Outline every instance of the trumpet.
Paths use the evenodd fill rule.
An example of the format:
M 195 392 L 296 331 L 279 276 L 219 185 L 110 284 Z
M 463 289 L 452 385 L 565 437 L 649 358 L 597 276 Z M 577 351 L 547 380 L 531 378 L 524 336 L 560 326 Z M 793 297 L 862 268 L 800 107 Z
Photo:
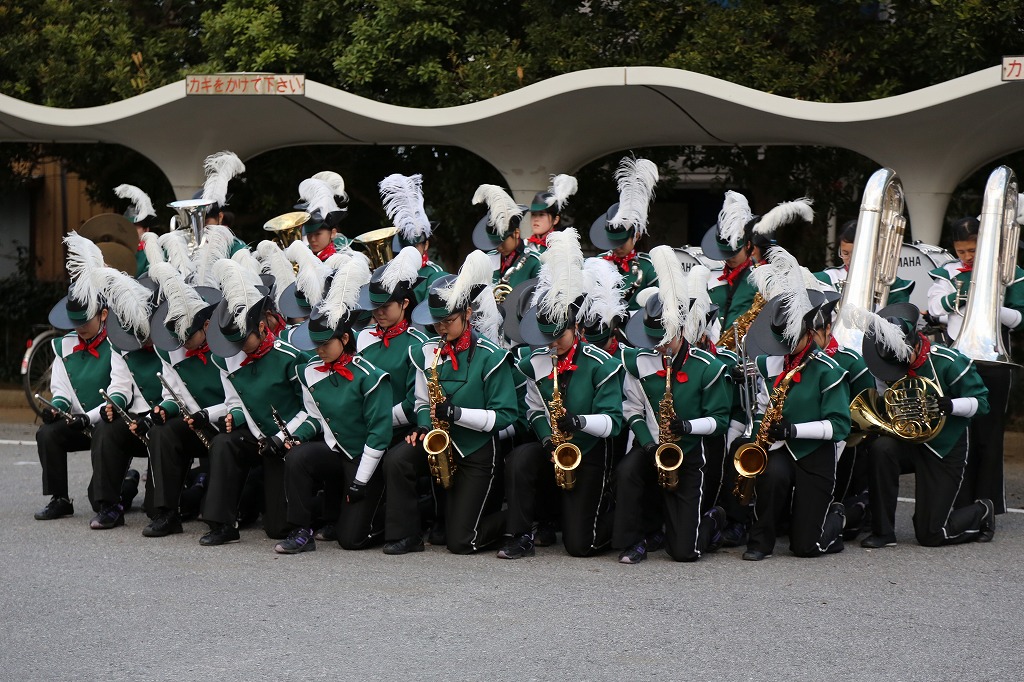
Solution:
M 657 468 L 659 485 L 669 491 L 676 489 L 679 482 L 678 471 L 683 461 L 683 451 L 672 436 L 670 429 L 670 424 L 676 417 L 673 397 L 671 391 L 671 375 L 672 363 L 671 356 L 666 356 L 664 364 L 666 373 L 665 392 L 659 404 L 659 444 L 655 452 L 655 463 Z
M 553 385 L 552 398 L 548 405 L 552 435 L 551 442 L 554 447 L 553 456 L 556 484 L 564 490 L 573 490 L 575 483 L 575 477 L 574 470 L 580 465 L 582 458 L 582 453 L 579 447 L 569 442 L 573 434 L 565 434 L 559 429 L 557 421 L 566 414 L 558 383 L 558 373 L 557 369 L 558 359 L 557 354 L 553 352 L 551 356 L 553 368 Z
M 428 456 L 428 462 L 431 474 L 438 483 L 445 489 L 450 489 L 456 468 L 452 453 L 448 422 L 440 420 L 435 416 L 431 416 L 432 428 L 426 435 L 423 441 L 423 446 Z M 437 367 L 443 347 L 439 344 L 435 353 L 434 359 L 428 374 L 427 383 L 429 401 L 432 408 L 444 401 L 445 397 L 441 387 Z

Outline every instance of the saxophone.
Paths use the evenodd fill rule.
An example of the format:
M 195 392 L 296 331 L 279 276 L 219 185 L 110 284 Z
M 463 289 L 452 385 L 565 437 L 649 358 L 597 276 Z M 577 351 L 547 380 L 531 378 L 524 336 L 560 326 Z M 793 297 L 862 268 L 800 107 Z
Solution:
M 556 353 L 552 353 L 553 373 L 553 386 L 552 397 L 548 405 L 551 433 L 551 441 L 554 448 L 553 457 L 556 485 L 565 490 L 572 490 L 575 484 L 575 477 L 574 470 L 581 464 L 582 454 L 579 447 L 569 442 L 573 434 L 565 434 L 559 429 L 557 421 L 566 414 L 558 383 L 558 373 L 557 368 L 558 358 Z
M 738 343 L 745 337 L 749 328 L 766 304 L 766 300 L 760 292 L 756 293 L 750 308 L 734 321 L 733 325 L 722 333 L 717 345 L 735 351 Z
M 423 446 L 428 456 L 428 462 L 431 474 L 438 483 L 446 490 L 450 488 L 456 467 L 452 453 L 448 422 L 444 421 L 432 416 L 431 421 L 432 428 L 426 435 L 423 442 Z M 445 397 L 441 387 L 437 367 L 442 351 L 440 342 L 427 377 L 427 384 L 429 403 L 432 408 L 444 401 Z
M 655 464 L 657 468 L 659 485 L 669 491 L 676 489 L 679 482 L 678 471 L 683 461 L 683 451 L 674 441 L 670 428 L 670 424 L 676 417 L 673 398 L 671 392 L 671 377 L 672 363 L 671 356 L 667 356 L 664 363 L 666 375 L 665 392 L 659 404 L 659 444 L 655 452 Z
M 810 359 L 806 359 L 789 371 L 771 394 L 768 407 L 762 419 L 760 428 L 754 442 L 740 445 L 734 455 L 734 466 L 740 477 L 737 481 L 733 492 L 738 499 L 741 506 L 746 506 L 752 500 L 754 479 L 766 469 L 768 448 L 775 442 L 768 435 L 770 428 L 781 420 L 784 404 L 794 376 L 803 370 Z

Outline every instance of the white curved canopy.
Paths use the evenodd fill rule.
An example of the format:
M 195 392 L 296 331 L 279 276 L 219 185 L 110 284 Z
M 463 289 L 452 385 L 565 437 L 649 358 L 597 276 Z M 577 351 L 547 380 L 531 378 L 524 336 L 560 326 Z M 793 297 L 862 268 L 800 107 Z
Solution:
M 815 145 L 843 147 L 896 170 L 903 182 L 916 238 L 937 242 L 949 195 L 961 179 L 981 166 L 1024 147 L 1024 126 L 1018 125 L 1024 106 L 1024 83 L 1003 82 L 999 65 L 969 75 L 911 93 L 874 101 L 838 104 L 810 102 L 779 97 L 692 72 L 658 67 L 622 67 L 595 69 L 562 75 L 491 99 L 451 108 L 423 110 L 382 104 L 307 79 L 305 96 L 186 96 L 184 80 L 123 101 L 97 107 L 71 110 L 38 106 L 0 95 L 0 140 L 9 141 L 102 142 L 122 144 L 144 154 L 165 172 L 179 198 L 186 198 L 203 183 L 202 161 L 208 154 L 227 148 L 246 159 L 276 148 L 304 144 L 432 144 L 458 146 L 481 156 L 501 172 L 519 201 L 528 200 L 554 173 L 571 172 L 597 157 L 632 147 L 666 145 Z

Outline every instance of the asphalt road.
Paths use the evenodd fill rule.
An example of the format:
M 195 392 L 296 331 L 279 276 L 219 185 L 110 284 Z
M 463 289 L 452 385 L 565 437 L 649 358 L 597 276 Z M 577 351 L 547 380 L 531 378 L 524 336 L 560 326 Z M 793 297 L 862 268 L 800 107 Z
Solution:
M 430 546 L 425 553 L 388 558 L 376 550 L 348 552 L 323 542 L 314 553 L 278 558 L 261 530 L 243 530 L 241 544 L 205 549 L 196 542 L 206 525 L 189 522 L 184 534 L 162 539 L 142 538 L 145 516 L 135 508 L 123 529 L 91 531 L 85 491 L 90 470 L 87 452 L 72 454 L 69 465 L 77 516 L 50 522 L 35 522 L 31 514 L 43 504 L 35 445 L 11 445 L 7 440 L 32 440 L 32 426 L 0 424 L 0 572 L 0 680 L 252 680 L 256 679 L 575 680 L 715 679 L 732 680 L 1015 680 L 1024 668 L 1020 620 L 1024 605 L 1021 559 L 1024 554 L 1024 513 L 1002 515 L 994 542 L 927 550 L 914 544 L 909 502 L 899 504 L 897 548 L 870 551 L 853 544 L 843 553 L 810 560 L 789 557 L 783 539 L 774 557 L 761 563 L 741 562 L 739 549 L 723 550 L 694 564 L 675 564 L 660 551 L 638 566 L 618 565 L 614 555 L 574 560 L 557 547 L 538 549 L 537 557 L 513 562 L 496 559 L 492 553 L 464 558 Z M 1019 456 L 1014 459 L 1010 499 L 1018 507 L 1022 491 Z

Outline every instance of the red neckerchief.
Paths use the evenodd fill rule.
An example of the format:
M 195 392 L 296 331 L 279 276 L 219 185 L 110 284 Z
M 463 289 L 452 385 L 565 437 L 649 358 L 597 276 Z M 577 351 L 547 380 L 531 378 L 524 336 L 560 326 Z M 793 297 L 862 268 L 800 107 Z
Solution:
M 500 274 L 503 275 L 515 262 L 519 253 L 518 249 L 515 249 L 506 256 L 501 257 L 500 264 Z
M 627 256 L 617 256 L 613 253 L 609 253 L 602 256 L 604 260 L 614 263 L 617 267 L 621 269 L 623 273 L 629 273 L 632 262 L 637 258 L 637 255 L 634 248 Z
M 706 351 L 713 355 L 717 357 L 718 353 L 717 347 L 712 343 L 708 339 L 704 345 Z
M 578 366 L 572 363 L 580 340 L 577 338 L 570 349 L 564 356 L 559 358 L 557 365 L 557 372 L 561 375 L 567 372 L 576 370 Z M 548 375 L 549 380 L 554 378 L 554 372 Z
M 723 274 L 718 277 L 718 281 L 727 281 L 729 287 L 734 286 L 736 281 L 742 273 L 752 265 L 752 261 L 749 257 L 747 260 L 735 268 L 724 267 Z
M 908 370 L 908 377 L 917 377 L 916 370 L 920 368 L 927 360 L 930 349 L 930 343 L 924 335 L 919 333 L 919 336 L 921 347 L 916 360 L 910 366 Z
M 833 357 L 839 349 L 839 345 L 835 337 L 830 337 L 829 341 L 826 346 L 823 350 L 829 357 Z
M 315 254 L 321 262 L 325 261 L 331 256 L 337 253 L 335 245 L 334 245 L 333 241 L 328 244 L 328 246 Z
M 370 332 L 374 337 L 381 338 L 385 348 L 389 348 L 389 343 L 392 338 L 396 337 L 408 329 L 409 323 L 404 318 L 401 322 L 387 329 L 383 329 L 378 325 L 375 329 Z
M 285 329 L 287 325 L 287 323 L 285 319 L 281 313 L 274 310 L 271 314 L 276 320 L 276 326 L 274 330 L 275 334 L 279 331 Z
M 613 335 L 606 349 L 606 352 L 611 355 L 615 355 L 619 350 L 619 343 L 617 337 Z
M 421 264 L 421 268 L 425 267 L 428 265 L 429 261 L 429 256 L 428 254 L 425 250 L 422 255 Z
M 207 363 L 207 355 L 210 351 L 209 346 L 205 340 L 203 344 L 200 348 L 193 350 L 186 350 L 185 354 L 186 358 L 193 357 L 198 357 L 205 366 Z
M 466 328 L 461 336 L 456 340 L 454 344 L 450 342 L 441 347 L 442 361 L 445 354 L 449 357 L 454 371 L 458 371 L 457 354 L 468 349 L 470 345 L 472 328 L 467 324 Z
M 252 353 L 247 354 L 240 364 L 240 366 L 245 366 L 263 357 L 271 350 L 276 339 L 274 332 L 268 329 L 265 337 L 256 350 Z
M 354 378 L 353 372 L 346 367 L 353 360 L 353 355 L 344 352 L 337 360 L 331 363 L 322 363 L 313 368 L 320 372 L 327 372 L 332 371 L 350 381 Z
M 789 371 L 801 364 L 816 345 L 812 341 L 808 343 L 805 349 L 795 356 L 791 355 L 785 355 L 783 369 L 777 377 L 774 383 L 774 388 L 778 386 Z M 797 372 L 792 379 L 792 383 L 799 383 L 801 379 L 801 373 Z
M 73 347 L 72 352 L 83 350 L 94 357 L 99 359 L 99 353 L 97 349 L 106 338 L 108 334 L 105 325 L 101 330 L 92 340 L 87 342 L 80 337 L 78 337 L 79 343 Z
M 677 383 L 686 383 L 688 380 L 688 375 L 680 369 L 681 370 L 676 371 L 674 378 Z M 685 356 L 689 354 L 689 349 L 685 343 L 680 350 L 680 354 L 682 354 L 684 358 L 683 363 L 680 363 L 680 367 L 685 361 Z M 657 371 L 656 375 L 663 378 L 665 377 L 667 373 L 664 367 L 662 369 Z
M 144 251 L 144 241 L 140 240 L 137 247 L 137 252 L 141 252 Z
M 958 269 L 958 273 L 969 272 L 973 271 L 973 261 L 972 264 L 968 266 L 961 263 L 961 265 Z
M 547 246 L 547 239 L 549 232 L 539 236 L 533 234 L 528 238 L 527 242 L 546 248 Z

